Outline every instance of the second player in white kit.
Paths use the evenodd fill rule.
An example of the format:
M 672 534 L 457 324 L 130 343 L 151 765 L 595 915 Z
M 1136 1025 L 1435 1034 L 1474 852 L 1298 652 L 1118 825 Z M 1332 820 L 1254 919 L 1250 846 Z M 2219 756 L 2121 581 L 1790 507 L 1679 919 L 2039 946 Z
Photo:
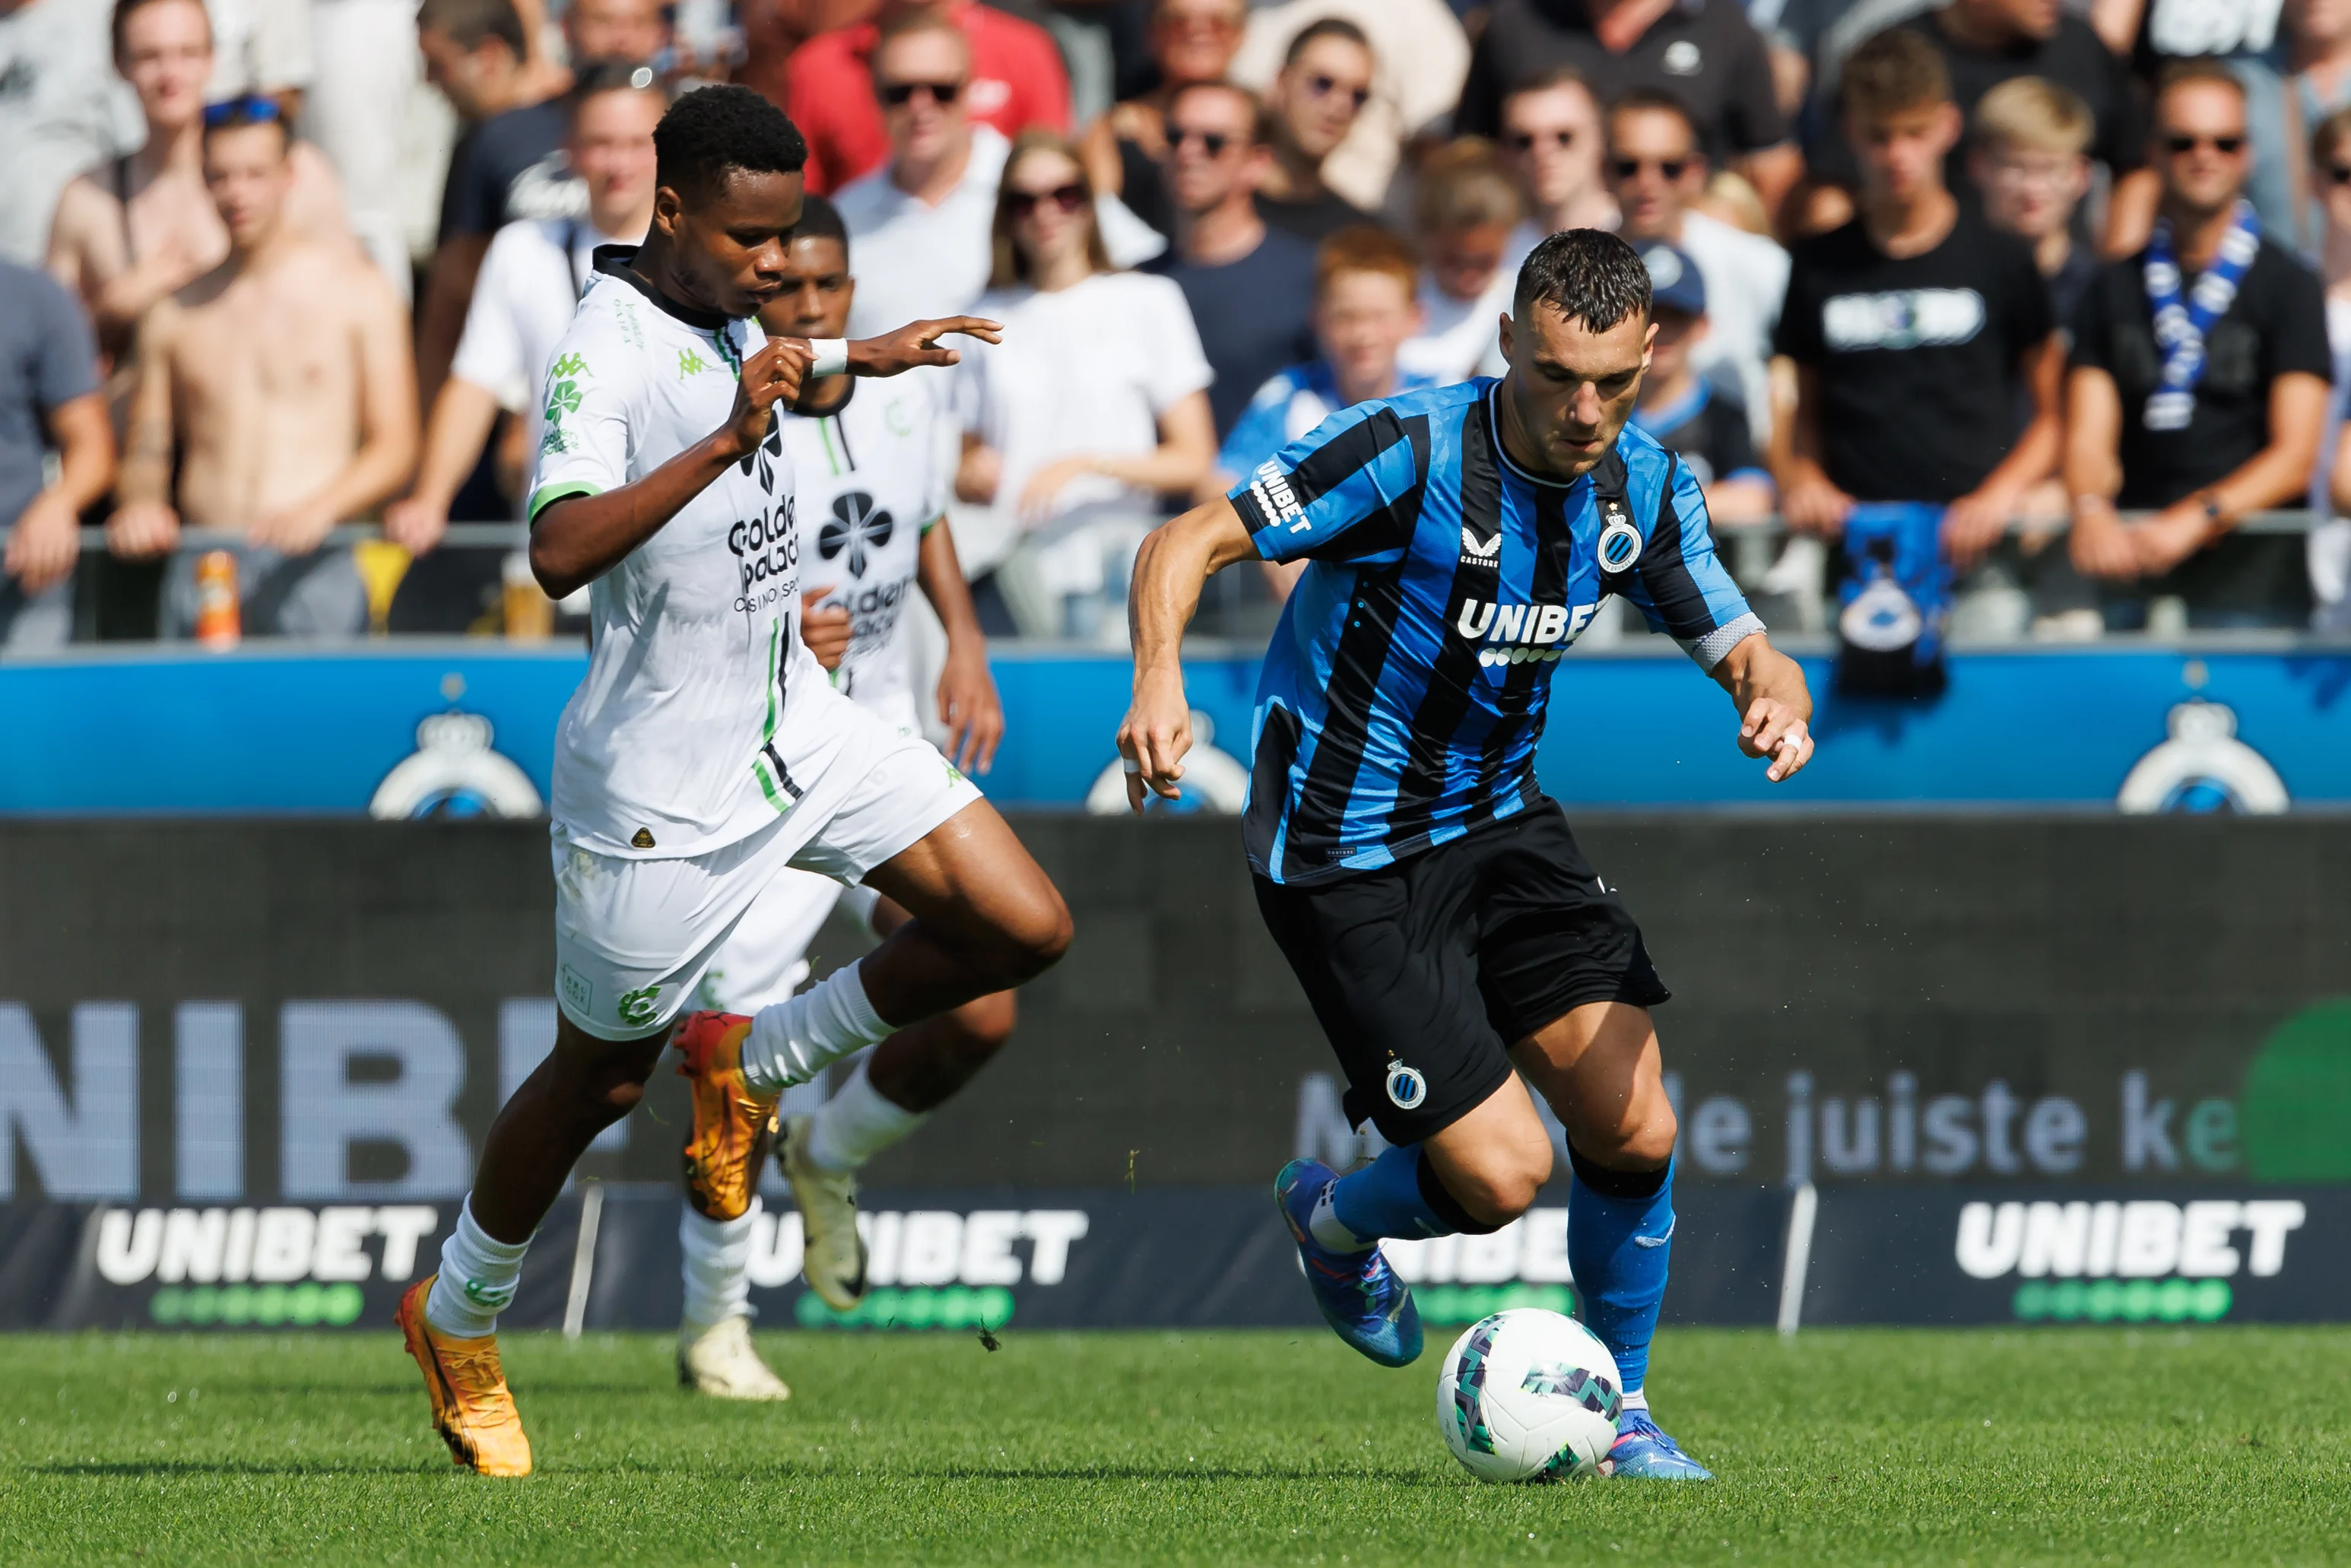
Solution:
M 930 380 L 921 375 L 863 382 L 845 375 L 813 380 L 778 424 L 794 477 L 804 634 L 838 693 L 904 734 L 920 734 L 926 700 L 948 732 L 948 756 L 977 772 L 987 768 L 1003 723 L 980 632 L 944 516 L 948 490 Z M 898 1035 L 856 1064 L 846 1083 L 816 1112 L 785 1116 L 778 1155 L 800 1213 L 806 1275 L 816 1292 L 836 1310 L 852 1307 L 863 1292 L 863 1254 L 855 1226 L 855 1173 L 874 1155 L 908 1135 L 1001 1046 L 1015 1022 L 1009 992 L 981 999 Z M 789 997 L 810 971 L 806 953 L 837 904 L 846 904 L 880 936 L 905 918 L 870 890 L 788 868 L 763 886 L 703 976 L 700 1005 L 744 1014 Z M 707 1393 L 736 1398 L 781 1398 L 789 1392 L 748 1347 L 748 1272 L 753 1216 L 715 1219 L 682 1204 L 684 1305 L 680 1338 L 680 1379 Z M 787 252 L 784 291 L 760 313 L 763 324 L 780 335 L 825 339 L 843 331 L 854 292 L 845 225 L 823 197 L 807 196 Z M 946 664 L 935 691 L 918 692 L 908 601 L 921 591 L 946 630 Z

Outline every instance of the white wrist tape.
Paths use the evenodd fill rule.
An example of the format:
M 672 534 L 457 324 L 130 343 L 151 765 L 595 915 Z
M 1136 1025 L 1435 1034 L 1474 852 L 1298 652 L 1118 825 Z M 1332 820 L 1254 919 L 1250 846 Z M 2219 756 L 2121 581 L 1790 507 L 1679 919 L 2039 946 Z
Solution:
M 808 374 L 812 378 L 823 378 L 845 373 L 849 369 L 848 348 L 846 340 L 812 340 L 810 345 L 814 358 Z

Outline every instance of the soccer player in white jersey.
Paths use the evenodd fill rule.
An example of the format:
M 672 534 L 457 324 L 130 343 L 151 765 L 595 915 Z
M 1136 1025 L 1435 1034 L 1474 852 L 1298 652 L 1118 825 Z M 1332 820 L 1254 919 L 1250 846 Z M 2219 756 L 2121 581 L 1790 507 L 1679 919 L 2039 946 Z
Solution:
M 936 610 L 946 635 L 946 664 L 933 696 L 953 759 L 984 775 L 1002 731 L 1001 707 L 986 660 L 985 643 L 944 515 L 947 476 L 935 461 L 937 412 L 925 378 L 911 376 L 868 387 L 845 375 L 809 379 L 781 425 L 802 526 L 803 636 L 841 692 L 909 734 L 922 727 L 904 609 L 917 586 Z M 1014 997 L 1008 990 L 977 999 L 893 1035 L 859 1061 L 847 1083 L 816 1112 L 784 1117 L 778 1157 L 802 1216 L 805 1275 L 820 1298 L 845 1312 L 864 1295 L 864 1250 L 856 1228 L 855 1173 L 875 1155 L 909 1135 L 998 1051 L 1014 1027 Z M 681 1220 L 684 1292 L 679 1346 L 680 1383 L 725 1398 L 782 1399 L 789 1391 L 752 1349 L 748 1334 L 749 1194 L 737 1214 L 705 1214 L 689 1195 Z M 703 977 L 703 1005 L 744 1014 L 789 997 L 808 972 L 807 948 L 845 890 L 835 880 L 788 870 L 759 894 Z M 846 330 L 855 290 L 844 222 L 825 197 L 807 195 L 787 251 L 782 292 L 760 312 L 761 326 L 780 337 L 832 340 Z M 877 936 L 904 924 L 906 912 L 868 887 L 845 896 Z
M 497 1312 L 512 1301 L 530 1239 L 596 1133 L 630 1111 L 666 1043 L 677 1044 L 695 1110 L 686 1180 L 702 1211 L 740 1212 L 782 1090 L 912 1024 L 1033 977 L 1067 948 L 1070 917 L 1057 891 L 975 787 L 927 741 L 903 733 L 838 693 L 800 638 L 800 560 L 792 470 L 777 418 L 810 373 L 883 376 L 957 359 L 935 343 L 949 332 L 995 340 L 995 324 L 969 318 L 922 322 L 859 342 L 768 340 L 748 318 L 781 292 L 788 237 L 800 213 L 805 143 L 782 112 L 749 89 L 715 85 L 683 97 L 656 129 L 656 210 L 643 246 L 600 249 L 597 277 L 548 371 L 546 430 L 533 493 L 530 566 L 552 598 L 591 584 L 591 664 L 558 730 L 551 801 L 559 1026 L 553 1051 L 500 1110 L 436 1272 L 402 1295 L 396 1319 L 425 1379 L 434 1422 L 460 1467 L 503 1477 L 528 1474 L 532 1456 L 494 1338 Z M 761 890 L 791 866 L 875 886 L 913 916 L 859 963 L 754 1016 L 684 1011 L 708 966 Z

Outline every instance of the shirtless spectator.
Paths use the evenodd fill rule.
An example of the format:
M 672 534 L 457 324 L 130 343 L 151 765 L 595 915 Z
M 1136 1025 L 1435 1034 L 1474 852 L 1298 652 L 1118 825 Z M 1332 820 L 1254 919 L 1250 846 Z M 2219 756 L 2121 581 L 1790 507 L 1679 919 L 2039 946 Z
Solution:
M 1174 235 L 1177 223 L 1176 207 L 1165 173 L 1167 145 L 1164 115 L 1176 92 L 1189 85 L 1224 80 L 1241 41 L 1248 7 L 1244 0 L 1154 0 L 1147 42 L 1158 80 L 1149 90 L 1117 104 L 1089 125 L 1080 146 L 1095 192 L 1118 197 L 1143 221 L 1162 235 Z
M 1371 97 L 1377 62 L 1364 32 L 1349 20 L 1331 16 L 1310 25 L 1293 38 L 1285 63 L 1267 97 L 1274 157 L 1260 183 L 1258 208 L 1266 223 L 1317 244 L 1335 232 L 1364 223 L 1368 214 L 1326 184 L 1322 166 L 1350 132 Z
M 159 301 L 219 265 L 229 252 L 229 237 L 204 184 L 202 145 L 204 84 L 215 69 L 211 26 L 202 0 L 121 0 L 113 16 L 116 68 L 137 93 L 148 133 L 142 149 L 75 179 L 61 195 L 50 234 L 47 270 L 79 298 L 97 329 L 101 352 L 111 361 L 129 347 L 141 315 Z M 291 152 L 287 221 L 293 231 L 322 244 L 349 243 L 349 231 L 334 172 L 316 149 L 298 144 Z
M 148 313 L 139 337 L 140 376 L 110 540 L 120 554 L 150 557 L 173 549 L 183 525 L 241 533 L 235 555 L 246 633 L 327 636 L 358 633 L 367 624 L 366 598 L 348 551 L 319 548 L 335 525 L 364 517 L 402 486 L 416 458 L 416 405 L 404 309 L 379 273 L 351 252 L 317 244 L 285 222 L 294 176 L 287 134 L 274 102 L 248 98 L 216 106 L 205 113 L 204 175 L 230 238 L 227 260 Z M 193 626 L 195 551 L 176 555 L 165 577 L 164 635 L 185 636 Z

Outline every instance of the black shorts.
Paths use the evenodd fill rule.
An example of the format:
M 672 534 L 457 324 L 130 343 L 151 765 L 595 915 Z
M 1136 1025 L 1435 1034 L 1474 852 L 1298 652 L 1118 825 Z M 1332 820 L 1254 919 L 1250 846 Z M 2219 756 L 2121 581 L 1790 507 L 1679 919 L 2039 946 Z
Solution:
M 1543 797 L 1522 810 L 1395 864 L 1313 886 L 1291 886 L 1256 877 L 1257 900 L 1269 928 L 1297 975 L 1350 1082 L 1343 1106 L 1352 1124 L 1370 1120 L 1391 1144 L 1415 1144 L 1459 1119 L 1490 1095 L 1513 1071 L 1506 1049 L 1581 1005 L 1604 1000 L 1649 1007 L 1669 998 L 1632 917 L 1585 862 L 1557 803 Z

